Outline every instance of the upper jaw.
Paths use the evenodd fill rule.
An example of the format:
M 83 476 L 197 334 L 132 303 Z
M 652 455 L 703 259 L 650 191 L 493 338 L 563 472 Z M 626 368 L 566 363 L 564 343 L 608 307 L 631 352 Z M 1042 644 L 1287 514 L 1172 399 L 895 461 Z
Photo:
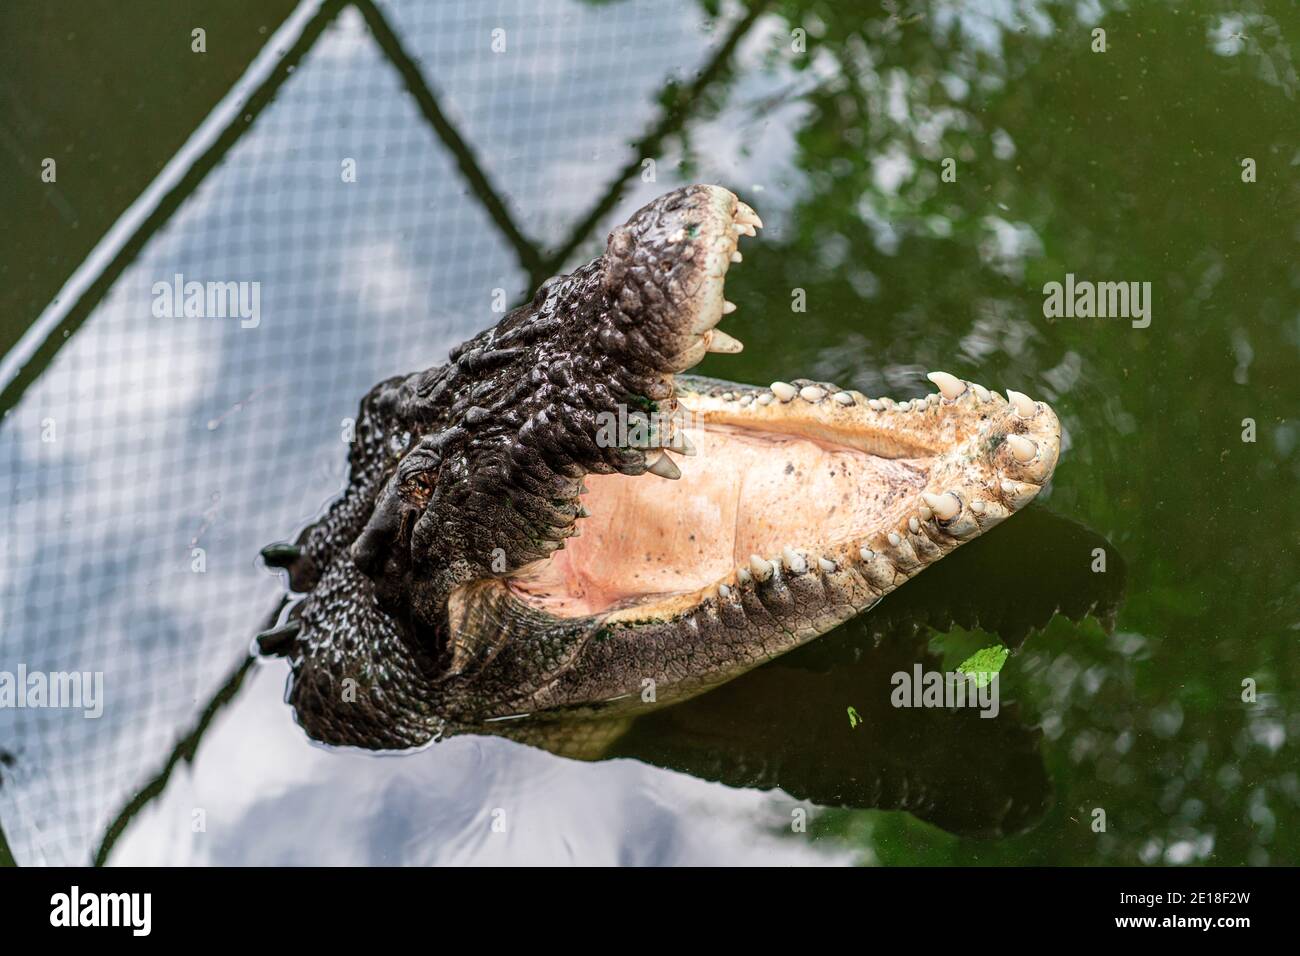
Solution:
M 755 211 L 723 187 L 697 184 L 666 194 L 637 212 L 627 223 L 611 231 L 604 260 L 605 283 L 615 307 L 662 358 L 667 373 L 681 372 L 698 363 L 708 352 L 734 353 L 741 350 L 741 344 L 716 328 L 721 319 L 736 308 L 724 298 L 724 280 L 731 263 L 742 261 L 738 246 L 741 236 L 755 236 L 762 223 Z

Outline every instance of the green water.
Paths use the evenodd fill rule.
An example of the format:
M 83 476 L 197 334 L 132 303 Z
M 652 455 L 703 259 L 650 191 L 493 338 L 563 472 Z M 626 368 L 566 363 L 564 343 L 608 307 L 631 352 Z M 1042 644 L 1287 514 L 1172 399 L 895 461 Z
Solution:
M 928 28 L 877 21 L 864 31 L 857 12 L 829 3 L 781 6 L 791 23 L 825 22 L 814 48 L 835 70 L 801 96 L 808 112 L 798 132 L 799 191 L 790 241 L 757 245 L 729 284 L 746 353 L 726 363 L 732 377 L 765 381 L 776 353 L 783 366 L 903 399 L 923 392 L 922 371 L 934 368 L 1052 401 L 1068 437 L 1047 504 L 1106 536 L 1128 560 L 1128 594 L 1113 636 L 1062 621 L 1031 639 L 1004 669 L 1004 690 L 1026 701 L 1044 727 L 1043 752 L 1057 793 L 1049 816 L 1029 834 L 998 842 L 962 841 L 897 814 L 833 813 L 819 824 L 842 839 L 863 842 L 880 861 L 997 863 L 1296 862 L 1300 799 L 1297 771 L 1300 511 L 1297 401 L 1300 397 L 1300 115 L 1295 68 L 1300 20 L 1293 4 L 1253 5 L 1240 40 L 1213 41 L 1227 4 L 1137 4 L 1105 12 L 1106 52 L 1092 52 L 1090 28 L 1065 11 L 1051 11 L 1051 28 L 1004 31 L 999 55 L 936 45 Z M 1146 329 L 1122 319 L 1045 319 L 1043 285 L 1069 273 L 1080 279 L 1151 282 L 1153 314 Z M 872 165 L 895 149 L 913 163 L 897 190 L 882 190 Z M 919 141 L 916 120 L 952 112 L 945 132 Z M 807 291 L 808 314 L 784 317 L 780 306 L 797 286 Z M 946 70 L 974 62 L 980 83 L 944 85 Z M 884 248 L 863 220 L 865 206 L 895 231 Z M 887 88 L 895 74 L 908 84 L 901 108 L 891 116 Z M 1016 255 L 997 255 L 996 230 L 1017 230 Z M 862 374 L 858 357 L 864 352 L 893 374 Z M 956 182 L 941 181 L 941 157 L 956 157 Z M 1256 182 L 1242 182 L 1244 158 L 1255 159 Z M 1106 810 L 1106 833 L 1093 832 L 1095 808 Z M 1253 704 L 1241 700 L 1248 679 L 1258 690 Z
M 809 832 L 826 845 L 853 849 L 864 862 L 983 864 L 1296 863 L 1300 846 L 1300 9 L 1293 3 L 976 4 L 987 12 L 956 13 L 957 4 L 776 3 L 761 20 L 761 49 L 715 79 L 695 100 L 680 103 L 670 87 L 663 102 L 681 112 L 664 141 L 684 158 L 662 181 L 694 180 L 713 170 L 694 125 L 724 105 L 746 117 L 743 132 L 777 131 L 787 155 L 749 155 L 771 141 L 755 134 L 741 152 L 780 171 L 757 191 L 745 180 L 725 183 L 781 226 L 745 246 L 745 264 L 728 278 L 729 297 L 740 306 L 727 328 L 747 344 L 742 355 L 710 358 L 697 371 L 744 382 L 806 376 L 904 400 L 927 392 L 929 369 L 1013 389 L 1053 404 L 1065 430 L 1062 458 L 1049 492 L 1040 498 L 1055 513 L 1108 540 L 1126 568 L 1125 596 L 1109 632 L 1096 621 L 1059 619 L 1030 636 L 1002 668 L 1002 692 L 1041 730 L 1041 759 L 1053 794 L 1035 825 L 1009 838 L 958 837 L 903 812 L 828 810 L 814 815 Z M 10 231 L 4 340 L 11 343 L 118 211 L 102 184 L 79 229 L 37 230 L 44 237 L 35 254 Z M 1150 283 L 1149 325 L 1128 318 L 1047 318 L 1044 285 L 1065 280 Z M 172 75 L 167 62 L 122 77 L 101 111 L 123 124 L 149 87 Z M 169 154 L 154 137 L 118 140 L 119 161 L 142 175 Z M 995 634 L 931 634 L 931 649 L 954 663 L 997 639 Z M 1001 553 L 1003 588 L 1035 592 L 1038 561 Z M 11 181 L 12 209 L 33 217 L 67 217 L 33 187 Z M 232 77 L 256 46 L 247 18 L 244 44 L 214 55 Z M 793 77 L 777 91 L 745 101 L 746 81 L 767 72 Z M 176 106 L 200 117 L 201 98 Z

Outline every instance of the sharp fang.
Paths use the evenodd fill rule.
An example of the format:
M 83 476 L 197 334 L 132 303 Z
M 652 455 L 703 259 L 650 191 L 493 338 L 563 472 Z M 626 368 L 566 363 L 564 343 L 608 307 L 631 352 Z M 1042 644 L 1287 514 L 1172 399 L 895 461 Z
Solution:
M 807 571 L 807 563 L 803 556 L 786 545 L 782 551 L 782 558 L 783 562 L 788 569 L 794 573 L 801 574 Z
M 742 584 L 746 584 L 750 582 L 752 578 L 749 570 L 739 566 L 736 573 L 738 582 Z
M 826 391 L 819 387 L 809 385 L 800 389 L 799 394 L 801 398 L 811 403 L 816 403 L 821 401 L 826 396 Z
M 834 562 L 823 557 L 818 557 L 818 564 L 822 571 L 829 574 L 834 572 L 837 570 L 837 566 Z
M 747 223 L 733 223 L 733 229 L 740 235 L 746 235 L 751 237 L 756 236 L 756 231 L 753 226 Z
M 985 403 L 991 400 L 991 394 L 988 389 L 981 385 L 973 382 L 971 386 L 977 397 L 981 403 Z
M 733 263 L 739 263 L 743 261 L 743 257 L 741 253 L 737 250 L 732 252 L 729 260 Z
M 647 467 L 647 471 L 665 479 L 674 480 L 679 479 L 681 475 L 680 469 L 672 461 L 665 452 L 658 459 Z
M 734 303 L 724 300 L 722 308 L 722 314 L 726 315 L 736 311 L 737 307 Z
M 1008 435 L 1006 439 L 1016 459 L 1021 462 L 1027 462 L 1033 459 L 1037 454 L 1037 446 L 1033 441 L 1018 435 Z
M 961 506 L 959 499 L 950 492 L 940 495 L 926 492 L 921 495 L 936 517 L 943 521 L 950 520 L 959 513 Z
M 589 517 L 590 513 L 584 506 L 580 505 L 579 506 L 576 517 L 580 519 Z
M 833 400 L 842 405 L 849 406 L 854 404 L 854 400 L 852 395 L 844 390 L 836 393 L 832 396 Z
M 743 351 L 743 343 L 719 329 L 714 329 L 708 341 L 707 352 L 714 353 L 734 354 Z
M 1037 412 L 1037 404 L 1025 394 L 1008 389 L 1006 391 L 1008 399 L 1014 407 L 1020 418 L 1029 418 L 1034 416 Z
M 750 555 L 750 567 L 755 578 L 761 581 L 765 581 L 772 575 L 773 569 L 772 565 L 757 554 Z
M 788 383 L 778 381 L 771 384 L 770 388 L 773 394 L 783 402 L 789 402 L 798 394 L 798 390 L 792 385 Z
M 756 212 L 747 204 L 743 202 L 738 202 L 736 212 L 734 217 L 736 221 L 762 228 L 763 224 Z
M 940 371 L 929 372 L 927 378 L 938 387 L 944 398 L 950 401 L 955 400 L 966 391 L 966 384 L 949 373 Z

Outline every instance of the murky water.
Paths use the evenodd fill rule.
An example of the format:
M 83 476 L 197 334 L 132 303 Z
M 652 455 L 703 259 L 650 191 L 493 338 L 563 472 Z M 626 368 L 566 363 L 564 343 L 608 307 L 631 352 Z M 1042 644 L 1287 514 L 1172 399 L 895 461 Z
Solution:
M 1300 361 L 1298 15 L 1287 5 L 986 3 L 979 14 L 948 4 L 781 3 L 759 13 L 687 3 L 554 3 L 328 5 L 292 47 L 296 65 L 268 103 L 231 117 L 245 128 L 92 301 L 59 349 L 45 351 L 0 427 L 0 668 L 103 672 L 105 713 L 92 721 L 62 710 L 0 709 L 0 823 L 18 862 L 362 862 L 1295 863 L 1300 817 L 1297 582 Z M 1051 401 L 1065 428 L 1061 464 L 1040 505 L 911 582 L 869 616 L 700 700 L 641 720 L 598 761 L 581 762 L 493 737 L 457 738 L 405 757 L 378 757 L 311 746 L 282 702 L 284 666 L 240 661 L 283 588 L 255 559 L 259 545 L 291 536 L 337 493 L 344 477 L 343 423 L 375 380 L 439 361 L 452 344 L 491 321 L 495 289 L 518 301 L 544 275 L 597 253 L 606 230 L 651 196 L 692 180 L 726 184 L 759 210 L 768 226 L 727 281 L 742 355 L 709 358 L 699 371 L 757 384 L 802 374 L 902 400 L 926 393 L 931 368 Z M 956 662 L 999 639 L 1015 649 L 1002 670 L 1000 716 L 889 708 L 889 673 Z M 259 321 L 156 318 L 152 287 L 174 277 L 260 282 Z M 1045 315 L 1047 283 L 1137 282 L 1143 305 L 1120 317 Z

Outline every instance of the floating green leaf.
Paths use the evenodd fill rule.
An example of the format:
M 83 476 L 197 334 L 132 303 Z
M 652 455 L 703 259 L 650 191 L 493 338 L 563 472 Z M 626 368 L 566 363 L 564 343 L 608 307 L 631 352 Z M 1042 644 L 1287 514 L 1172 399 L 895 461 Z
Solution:
M 999 644 L 981 649 L 972 655 L 958 667 L 958 672 L 970 675 L 974 678 L 977 687 L 983 687 L 999 672 L 1009 655 L 1009 649 Z

